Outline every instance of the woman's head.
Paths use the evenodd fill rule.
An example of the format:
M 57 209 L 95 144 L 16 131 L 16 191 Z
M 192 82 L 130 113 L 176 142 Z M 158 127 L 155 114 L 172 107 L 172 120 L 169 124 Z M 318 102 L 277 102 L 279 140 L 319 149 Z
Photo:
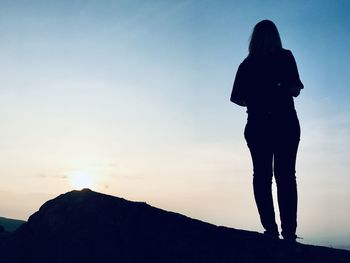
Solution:
M 282 45 L 278 30 L 276 26 L 272 21 L 268 20 L 263 20 L 256 24 L 254 28 L 250 39 L 249 50 L 249 55 L 263 55 L 282 49 Z

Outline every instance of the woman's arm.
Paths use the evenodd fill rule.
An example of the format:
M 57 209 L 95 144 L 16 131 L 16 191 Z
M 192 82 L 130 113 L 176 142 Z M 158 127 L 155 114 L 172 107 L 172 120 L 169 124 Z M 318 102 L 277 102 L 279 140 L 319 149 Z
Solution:
M 237 71 L 233 86 L 230 101 L 240 106 L 247 106 L 246 103 L 245 89 L 246 83 L 246 76 L 244 68 L 242 64 L 241 63 Z
M 289 94 L 293 96 L 293 97 L 297 97 L 300 93 L 300 90 L 302 90 L 298 87 L 289 87 L 288 90 Z
M 288 93 L 294 97 L 296 97 L 300 94 L 300 90 L 304 88 L 304 86 L 300 79 L 298 71 L 296 62 L 294 57 L 291 51 L 288 51 L 287 73 L 288 78 L 287 79 L 287 89 Z
M 285 89 L 289 95 L 292 95 L 293 97 L 297 97 L 300 93 L 301 88 L 297 86 L 285 85 L 283 86 L 286 86 L 281 88 L 284 89 Z M 281 83 L 277 83 L 277 87 L 281 87 L 282 85 Z

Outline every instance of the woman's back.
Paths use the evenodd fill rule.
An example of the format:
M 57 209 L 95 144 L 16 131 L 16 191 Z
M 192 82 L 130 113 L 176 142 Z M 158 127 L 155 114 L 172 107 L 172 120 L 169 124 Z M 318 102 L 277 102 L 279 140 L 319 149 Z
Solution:
M 294 106 L 293 97 L 289 90 L 290 87 L 297 86 L 302 89 L 303 85 L 300 80 L 293 55 L 289 50 L 281 49 L 264 55 L 258 56 L 250 55 L 243 61 L 239 67 L 235 81 L 231 97 L 231 100 L 234 101 L 238 98 L 245 101 L 245 106 L 247 106 L 249 115 L 254 114 L 263 114 L 268 113 L 281 114 L 295 111 Z
M 295 60 L 291 52 L 283 49 L 277 28 L 272 21 L 263 20 L 254 27 L 249 46 L 249 55 L 239 66 L 234 83 L 230 101 L 248 108 L 248 120 L 244 132 L 244 136 L 251 154 L 253 166 L 253 183 L 254 195 L 260 217 L 261 222 L 265 230 L 264 234 L 274 239 L 279 239 L 279 230 L 275 218 L 274 207 L 271 184 L 274 175 L 277 186 L 277 195 L 280 214 L 282 234 L 283 238 L 292 241 L 296 241 L 297 213 L 297 189 L 295 171 L 296 158 L 300 137 L 300 126 L 294 106 L 293 97 L 298 96 L 303 86 L 300 80 Z

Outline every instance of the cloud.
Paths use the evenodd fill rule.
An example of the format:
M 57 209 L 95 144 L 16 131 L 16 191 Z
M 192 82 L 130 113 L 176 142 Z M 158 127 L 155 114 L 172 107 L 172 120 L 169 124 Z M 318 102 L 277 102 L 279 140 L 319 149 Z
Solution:
M 62 174 L 58 174 L 50 175 L 44 173 L 40 173 L 40 174 L 36 176 L 43 179 L 66 179 L 68 178 L 67 175 Z

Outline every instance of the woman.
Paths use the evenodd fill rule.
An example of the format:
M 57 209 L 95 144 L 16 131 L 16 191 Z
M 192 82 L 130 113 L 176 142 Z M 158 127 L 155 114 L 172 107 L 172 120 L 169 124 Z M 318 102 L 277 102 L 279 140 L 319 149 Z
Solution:
M 251 37 L 249 47 L 249 55 L 239 66 L 234 83 L 231 96 L 231 101 L 241 106 L 247 107 L 248 119 L 244 133 L 251 154 L 253 165 L 253 181 L 254 195 L 261 222 L 265 230 L 264 234 L 273 238 L 279 238 L 279 231 L 276 223 L 272 195 L 272 178 L 274 174 L 277 187 L 278 205 L 279 205 L 282 235 L 285 240 L 296 241 L 297 213 L 297 189 L 295 173 L 296 158 L 300 135 L 300 127 L 294 105 L 293 97 L 297 97 L 304 86 L 300 80 L 295 59 L 289 50 L 283 49 L 277 28 L 273 22 L 268 20 L 264 20 L 255 25 Z

